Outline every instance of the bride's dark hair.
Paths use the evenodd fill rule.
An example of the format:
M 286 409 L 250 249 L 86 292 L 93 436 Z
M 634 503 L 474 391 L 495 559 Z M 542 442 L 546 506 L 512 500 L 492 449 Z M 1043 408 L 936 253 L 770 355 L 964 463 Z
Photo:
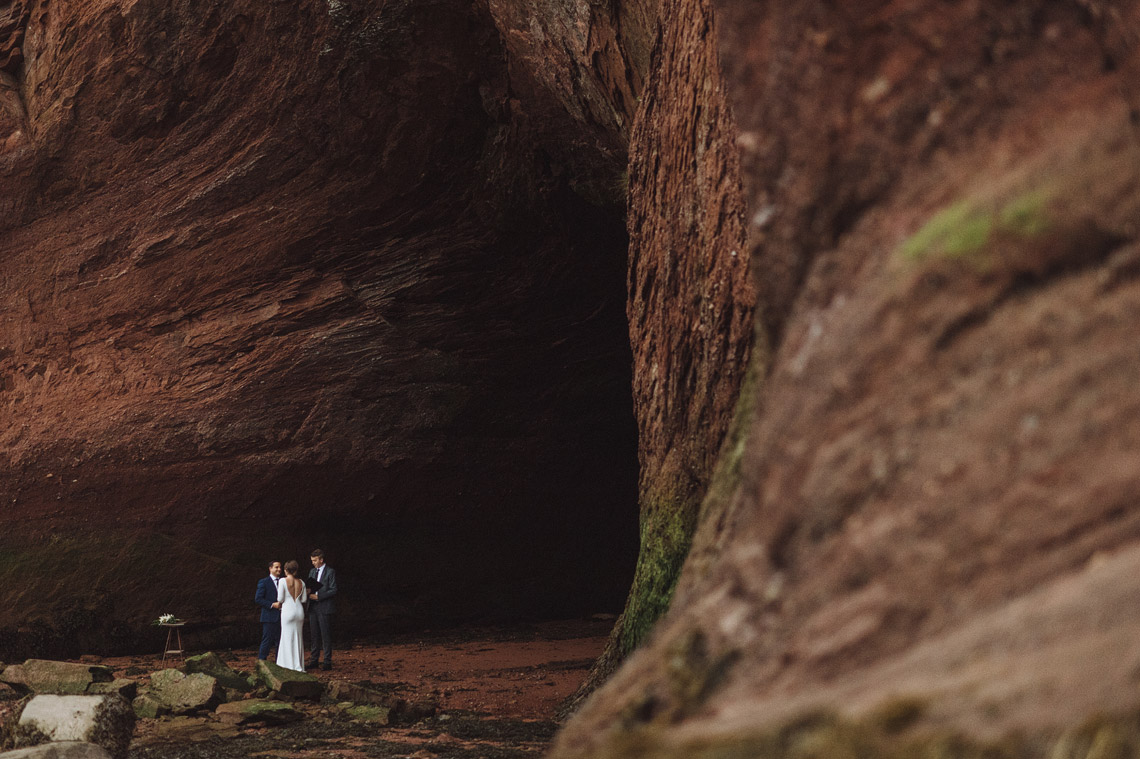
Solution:
M 289 560 L 284 566 L 284 571 L 291 575 L 296 576 L 299 570 L 299 566 L 298 562 L 294 560 Z

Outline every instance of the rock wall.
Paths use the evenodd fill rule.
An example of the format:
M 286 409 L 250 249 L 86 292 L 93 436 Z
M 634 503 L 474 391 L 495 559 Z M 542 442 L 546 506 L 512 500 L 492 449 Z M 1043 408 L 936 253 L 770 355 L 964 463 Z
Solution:
M 734 119 L 725 99 L 717 57 L 717 33 L 711 7 L 706 3 L 665 1 L 658 7 L 655 41 L 631 136 L 628 182 L 630 243 L 627 311 L 634 358 L 632 385 L 639 435 L 639 482 L 640 552 L 629 595 L 606 648 L 577 693 L 562 706 L 565 713 L 574 710 L 643 641 L 669 604 L 695 529 L 699 507 L 709 487 L 717 457 L 734 416 L 738 393 L 750 364 L 766 360 L 766 337 L 761 335 L 754 355 L 753 328 L 756 291 L 750 274 Z M 737 436 L 725 445 L 736 448 Z
M 627 653 L 641 641 L 668 604 L 696 522 L 697 513 L 736 404 L 737 392 L 750 359 L 755 290 L 749 272 L 742 192 L 736 146 L 737 130 L 723 91 L 717 56 L 717 31 L 710 5 L 702 2 L 664 2 L 660 10 L 662 26 L 631 147 L 629 231 L 631 236 L 627 310 L 634 352 L 634 401 L 639 427 L 639 446 L 642 549 L 623 623 L 623 651 Z
M 253 584 L 270 558 L 304 558 L 319 544 L 341 572 L 347 614 L 363 621 L 576 612 L 620 606 L 636 550 L 636 431 L 629 401 L 630 363 L 623 284 L 627 248 L 623 203 L 612 196 L 625 164 L 623 137 L 610 121 L 579 132 L 572 149 L 554 150 L 582 119 L 574 100 L 525 72 L 512 50 L 530 43 L 500 29 L 489 6 L 457 0 L 233 3 L 23 0 L 0 7 L 0 63 L 0 94 L 0 403 L 8 421 L 0 431 L 1 579 L 15 591 L 0 624 L 47 636 L 33 621 L 46 618 L 69 638 L 98 622 L 97 640 L 136 641 L 139 623 L 164 612 L 232 628 L 248 638 Z
M 693 546 L 668 614 L 652 637 L 564 728 L 552 756 L 963 756 L 1082 756 L 1080 746 L 1135 752 L 1136 605 L 1140 528 L 1135 334 L 1139 323 L 1140 93 L 1140 4 L 1080 2 L 785 4 L 719 1 L 715 7 L 727 92 L 740 124 L 740 154 L 762 327 L 772 346 L 770 368 L 747 390 L 753 405 L 741 458 L 703 505 Z

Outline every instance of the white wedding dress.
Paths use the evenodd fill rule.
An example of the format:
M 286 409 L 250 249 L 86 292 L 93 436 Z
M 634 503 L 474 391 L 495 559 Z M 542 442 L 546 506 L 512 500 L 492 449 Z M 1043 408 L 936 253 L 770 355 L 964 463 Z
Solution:
M 303 622 L 305 605 L 308 599 L 305 583 L 298 578 L 296 585 L 300 588 L 298 597 L 293 597 L 289 591 L 287 578 L 278 582 L 278 601 L 281 605 L 281 636 L 277 649 L 276 663 L 283 668 L 304 672 Z

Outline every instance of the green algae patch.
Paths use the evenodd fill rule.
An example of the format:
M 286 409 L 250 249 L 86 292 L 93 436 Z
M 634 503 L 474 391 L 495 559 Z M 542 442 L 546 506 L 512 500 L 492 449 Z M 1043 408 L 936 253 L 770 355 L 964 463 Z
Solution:
M 1003 233 L 1022 238 L 1031 238 L 1041 236 L 1050 230 L 1050 224 L 1047 207 L 1050 196 L 1044 191 L 1033 191 L 1015 198 L 999 210 L 997 217 L 997 228 Z
M 685 492 L 680 488 L 674 488 L 667 494 L 656 493 L 645 498 L 645 510 L 641 526 L 641 548 L 626 608 L 621 619 L 620 648 L 623 655 L 632 651 L 647 637 L 654 624 L 666 611 L 672 598 L 683 565 L 691 545 L 699 504 L 695 494 Z
M 615 624 L 604 651 L 579 689 L 559 707 L 559 718 L 565 718 L 606 678 L 615 670 L 620 662 L 646 640 L 657 622 L 668 610 L 677 588 L 683 567 L 689 559 L 700 524 L 716 521 L 727 509 L 740 480 L 747 435 L 756 412 L 756 404 L 771 358 L 764 328 L 756 324 L 746 370 L 739 385 L 734 413 L 705 488 L 700 481 L 704 474 L 682 469 L 676 465 L 662 468 L 654 482 L 640 498 L 640 552 L 625 607 Z
M 386 707 L 375 705 L 354 705 L 343 710 L 355 720 L 371 722 L 376 722 L 382 724 L 389 724 L 390 718 L 390 710 Z
M 714 520 L 726 510 L 739 484 L 748 431 L 752 425 L 761 388 L 767 374 L 770 356 L 764 330 L 758 326 L 754 331 L 748 365 L 740 383 L 733 415 L 703 497 L 699 486 L 678 475 L 643 498 L 643 516 L 641 528 L 641 549 L 627 605 L 622 617 L 620 639 L 622 655 L 627 654 L 643 642 L 657 621 L 668 609 L 677 586 L 683 566 L 688 558 L 699 525 Z
M 939 212 L 900 246 L 899 253 L 904 259 L 919 262 L 933 258 L 966 261 L 985 268 L 988 264 L 986 250 L 995 239 L 1003 238 L 1019 240 L 1034 239 L 1047 233 L 1051 226 L 1048 213 L 1049 193 L 1042 189 L 1025 193 L 1003 202 L 984 203 L 971 199 L 962 200 Z
M 904 257 L 911 260 L 920 261 L 932 255 L 940 255 L 951 258 L 961 258 L 980 250 L 989 239 L 993 225 L 991 212 L 975 209 L 969 201 L 960 201 L 935 215 L 932 219 L 902 245 L 901 252 Z
M 270 721 L 291 720 L 301 719 L 303 715 L 287 703 L 268 701 L 250 701 L 241 703 L 241 713 L 251 720 Z
M 287 703 L 259 699 L 239 701 L 223 704 L 218 707 L 215 713 L 220 720 L 232 724 L 245 724 L 256 723 L 268 725 L 282 725 L 304 719 L 304 714 Z

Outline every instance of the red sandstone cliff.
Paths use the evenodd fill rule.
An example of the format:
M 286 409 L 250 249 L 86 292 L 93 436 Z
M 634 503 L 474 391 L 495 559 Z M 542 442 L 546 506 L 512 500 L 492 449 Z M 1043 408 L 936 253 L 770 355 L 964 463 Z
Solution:
M 0 5 L 0 386 L 4 547 L 0 575 L 14 591 L 0 628 L 68 608 L 67 630 L 109 620 L 101 634 L 127 643 L 140 620 L 161 610 L 241 625 L 251 582 L 268 554 L 301 554 L 319 540 L 356 584 L 356 615 L 427 614 L 580 608 L 620 600 L 632 564 L 635 501 L 643 516 L 640 566 L 611 653 L 632 648 L 671 599 L 669 616 L 559 737 L 557 756 L 836 755 L 846 750 L 893 752 L 912 722 L 956 732 L 951 756 L 981 755 L 974 743 L 1018 729 L 1041 747 L 1089 716 L 1135 709 L 1136 619 L 1137 376 L 1140 5 L 1096 2 L 764 4 L 736 0 L 552 4 L 433 2 L 166 3 L 21 0 Z M 1126 747 L 1135 727 L 1109 720 L 1057 745 Z M 858 719 L 887 703 L 870 726 L 817 716 L 820 707 Z
M 606 651 L 568 707 L 573 707 L 609 675 L 624 656 L 641 644 L 670 603 L 722 443 L 735 414 L 738 392 L 753 357 L 753 327 L 756 296 L 749 265 L 735 123 L 725 98 L 717 56 L 716 24 L 709 4 L 667 1 L 659 5 L 656 41 L 632 135 L 630 157 L 628 314 L 631 343 L 634 347 L 633 394 L 639 433 L 639 491 L 641 548 L 629 595 Z M 760 365 L 766 357 L 766 340 L 762 335 L 754 359 Z
M 245 622 L 252 585 L 269 557 L 303 556 L 319 543 L 345 576 L 349 611 L 367 619 L 398 613 L 448 617 L 574 609 L 590 612 L 620 603 L 636 547 L 636 433 L 629 402 L 629 350 L 625 319 L 624 140 L 608 88 L 565 91 L 527 72 L 524 40 L 495 24 L 503 8 L 450 0 L 423 2 L 20 2 L 0 8 L 0 192 L 0 480 L 4 583 L 16 589 L 0 628 L 68 611 L 110 621 L 125 641 L 146 617 L 167 611 L 198 620 Z M 596 51 L 587 44 L 568 53 L 588 60 Z M 190 591 L 202 582 L 218 590 L 208 596 Z
M 726 454 L 718 485 L 706 500 L 672 608 L 653 636 L 565 727 L 553 756 L 1041 756 L 1079 756 L 1136 751 L 1135 692 L 1140 473 L 1137 330 L 1140 325 L 1140 191 L 1140 6 L 1136 3 L 927 3 L 769 4 L 721 0 L 716 8 L 729 101 L 735 106 L 762 327 L 774 346 L 770 367 L 751 392 L 754 409 L 740 460 Z M 671 22 L 684 26 L 694 14 L 675 14 Z
M 732 122 L 716 77 L 713 37 L 702 27 L 659 26 L 657 3 L 575 4 L 356 2 L 206 6 L 187 2 L 13 3 L 4 8 L 2 105 L 0 398 L 10 413 L 0 466 L 10 559 L 0 571 L 27 576 L 8 620 L 18 625 L 68 609 L 67 629 L 103 620 L 120 642 L 157 608 L 240 630 L 250 583 L 268 557 L 325 546 L 357 584 L 355 613 L 367 617 L 563 613 L 612 605 L 625 595 L 640 507 L 645 548 L 612 653 L 620 656 L 639 642 L 668 602 L 749 354 L 752 307 Z M 218 598 L 184 598 L 188 573 L 225 589 Z M 75 600 L 89 564 L 102 564 L 89 596 Z M 626 201 L 630 188 L 632 259 L 627 268 Z M 650 63 L 663 32 L 670 52 Z

